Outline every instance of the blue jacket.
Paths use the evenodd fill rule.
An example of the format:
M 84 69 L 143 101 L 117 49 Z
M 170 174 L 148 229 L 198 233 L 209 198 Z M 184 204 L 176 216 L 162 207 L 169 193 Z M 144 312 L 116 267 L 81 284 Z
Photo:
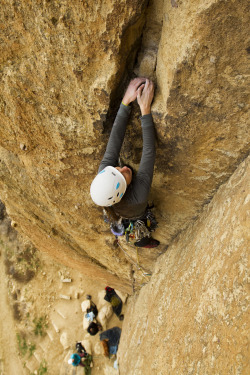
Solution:
M 74 360 L 75 361 L 71 364 L 74 366 L 78 366 L 79 365 L 81 361 L 81 357 L 76 353 L 72 354 L 70 358 Z

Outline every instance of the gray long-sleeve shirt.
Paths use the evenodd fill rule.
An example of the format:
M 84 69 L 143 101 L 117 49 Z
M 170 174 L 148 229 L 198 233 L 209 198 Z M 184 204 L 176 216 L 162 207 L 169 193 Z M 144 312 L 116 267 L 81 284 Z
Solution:
M 152 182 L 155 157 L 155 138 L 153 120 L 151 114 L 141 116 L 141 121 L 143 137 L 143 148 L 142 155 L 138 171 L 135 177 L 134 175 L 131 183 L 127 188 L 126 192 L 120 202 L 112 206 L 113 209 L 116 214 L 124 218 L 133 219 L 141 217 L 145 212 L 147 206 L 147 202 Z M 121 104 L 111 131 L 110 137 L 107 146 L 106 151 L 99 167 L 98 173 L 99 172 L 108 166 L 118 167 L 118 161 L 121 148 L 123 142 L 131 108 Z

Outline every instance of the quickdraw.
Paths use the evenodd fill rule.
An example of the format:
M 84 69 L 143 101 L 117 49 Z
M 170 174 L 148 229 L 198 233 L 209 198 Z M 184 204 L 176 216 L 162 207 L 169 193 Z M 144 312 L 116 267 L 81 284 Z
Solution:
M 110 228 L 112 233 L 116 236 L 120 236 L 125 235 L 126 241 L 129 242 L 130 240 L 134 241 L 138 241 L 146 237 L 150 237 L 152 232 L 156 229 L 157 225 L 158 224 L 152 211 L 148 208 L 144 216 L 139 219 L 133 220 L 123 219 L 121 218 L 117 221 L 113 221 L 109 218 L 105 209 L 104 210 L 104 221 L 110 224 Z
M 137 241 L 145 237 L 150 237 L 151 233 L 150 232 L 146 226 L 144 222 L 145 221 L 140 220 L 136 220 L 135 225 L 135 238 Z

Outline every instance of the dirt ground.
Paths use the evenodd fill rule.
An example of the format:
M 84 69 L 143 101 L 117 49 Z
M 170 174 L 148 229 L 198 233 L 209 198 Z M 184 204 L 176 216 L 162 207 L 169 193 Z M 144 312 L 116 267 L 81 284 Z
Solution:
M 48 374 L 52 375 L 57 374 L 63 375 L 70 374 L 84 374 L 84 369 L 79 367 L 75 368 L 66 362 L 74 351 L 76 341 L 84 341 L 87 350 L 93 354 L 93 364 L 91 375 L 106 375 L 119 374 L 113 367 L 115 358 L 109 358 L 104 357 L 99 338 L 99 334 L 91 337 L 83 327 L 83 318 L 84 314 L 80 308 L 88 293 L 99 310 L 107 303 L 103 298 L 105 285 L 101 285 L 83 276 L 79 272 L 60 265 L 56 263 L 46 255 L 37 252 L 29 243 L 21 241 L 19 236 L 11 229 L 9 220 L 5 219 L 0 221 L 1 273 L 0 297 L 1 301 L 1 321 L 0 325 L 1 339 L 0 344 L 1 368 L 0 375 Z M 106 329 L 116 326 L 122 327 L 122 323 L 114 313 L 107 322 Z M 127 297 L 118 292 L 124 301 Z M 126 304 L 123 304 L 123 314 L 126 309 Z
M 17 344 L 15 332 L 15 327 L 14 320 L 12 317 L 12 311 L 11 307 L 9 303 L 7 290 L 7 279 L 5 276 L 5 271 L 3 262 L 3 258 L 1 255 L 0 264 L 0 297 L 1 313 L 0 336 L 0 356 L 1 360 L 0 365 L 0 374 L 18 374 L 22 375 L 23 373 L 21 361 L 17 355 L 16 357 L 17 349 Z M 12 359 L 15 358 L 15 360 Z

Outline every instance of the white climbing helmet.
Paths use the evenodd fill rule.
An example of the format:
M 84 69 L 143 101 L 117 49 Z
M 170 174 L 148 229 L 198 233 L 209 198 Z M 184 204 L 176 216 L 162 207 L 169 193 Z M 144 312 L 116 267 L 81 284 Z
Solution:
M 107 166 L 96 176 L 91 185 L 90 190 L 91 197 L 95 204 L 106 207 L 118 203 L 121 199 L 125 193 L 127 186 L 126 180 L 122 174 L 115 168 L 111 166 Z

